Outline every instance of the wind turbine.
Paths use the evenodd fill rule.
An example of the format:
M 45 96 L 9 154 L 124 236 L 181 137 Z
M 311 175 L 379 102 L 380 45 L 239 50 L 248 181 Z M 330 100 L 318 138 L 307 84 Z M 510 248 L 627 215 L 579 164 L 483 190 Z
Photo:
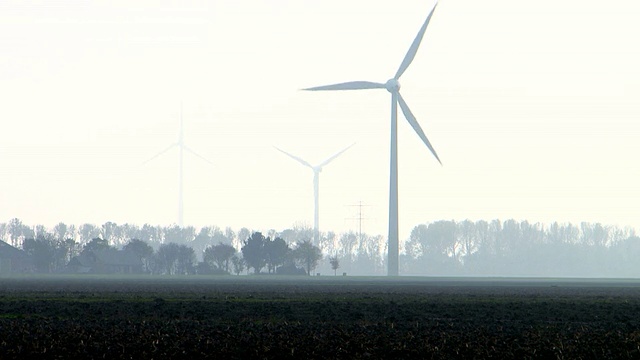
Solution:
M 391 129 L 390 152 L 390 179 L 389 212 L 388 259 L 388 276 L 398 276 L 398 254 L 399 250 L 398 227 L 398 180 L 397 157 L 397 106 L 399 105 L 406 119 L 441 165 L 442 164 L 436 152 L 405 101 L 399 92 L 400 88 L 399 79 L 414 59 L 428 25 L 438 3 L 436 3 L 423 24 L 396 73 L 394 77 L 383 83 L 364 81 L 355 81 L 302 89 L 312 91 L 349 90 L 378 89 L 385 89 L 391 93 Z
M 316 245 L 319 239 L 319 176 L 321 171 L 323 167 L 327 165 L 351 147 L 356 144 L 354 143 L 315 166 L 312 165 L 308 162 L 299 157 L 298 157 L 276 147 L 275 148 L 279 151 L 290 157 L 303 165 L 312 169 L 314 174 L 313 180 L 314 192 L 314 238 Z
M 183 228 L 183 157 L 184 150 L 190 153 L 212 165 L 214 165 L 212 162 L 195 152 L 184 143 L 183 135 L 183 131 L 182 102 L 180 108 L 180 125 L 178 141 L 169 145 L 169 146 L 144 162 L 143 161 L 142 165 L 146 164 L 167 152 L 174 147 L 178 147 L 179 151 L 179 183 L 178 206 L 178 225 Z

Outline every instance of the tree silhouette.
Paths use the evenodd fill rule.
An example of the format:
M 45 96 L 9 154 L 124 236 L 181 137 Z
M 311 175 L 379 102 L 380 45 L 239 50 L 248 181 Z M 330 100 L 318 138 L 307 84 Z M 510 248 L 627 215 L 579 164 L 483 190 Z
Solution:
M 11 244 L 15 247 L 17 247 L 20 245 L 19 242 L 20 237 L 23 236 L 23 231 L 24 227 L 22 221 L 17 218 L 14 218 L 9 221 L 8 231 L 10 235 Z
M 245 262 L 243 258 L 236 256 L 238 255 L 233 255 L 231 259 L 231 260 L 233 266 L 234 272 L 237 276 L 238 275 L 245 270 Z
M 109 222 L 104 223 L 101 227 L 102 238 L 105 240 L 110 244 L 113 240 L 114 236 L 117 226 L 117 224 L 109 221 Z
M 195 271 L 194 265 L 196 259 L 194 250 L 192 248 L 185 245 L 179 245 L 178 249 L 177 268 L 177 273 L 182 274 L 193 274 Z
M 254 232 L 248 239 L 244 241 L 244 245 L 241 250 L 246 263 L 249 268 L 253 268 L 255 273 L 258 274 L 263 267 L 264 267 L 266 263 L 264 250 L 266 239 L 262 233 L 258 232 Z
M 190 248 L 185 245 L 179 245 L 175 243 L 170 243 L 161 245 L 156 254 L 155 259 L 155 265 L 158 270 L 167 274 L 185 274 L 192 273 L 194 270 L 195 255 L 192 248 Z
M 211 267 L 215 266 L 215 267 L 228 273 L 229 271 L 231 258 L 235 255 L 236 249 L 232 246 L 227 244 L 219 243 L 218 245 L 210 246 L 204 250 L 203 260 Z
M 55 238 L 53 234 L 48 233 L 44 233 L 35 238 L 26 238 L 23 243 L 22 247 L 25 252 L 30 255 L 33 260 L 36 272 L 48 273 L 60 268 L 64 267 L 75 254 L 77 245 L 73 239 L 60 240 Z
M 61 240 L 65 239 L 67 232 L 68 228 L 67 225 L 62 222 L 59 222 L 54 228 L 55 239 Z
M 50 273 L 55 261 L 56 249 L 53 240 L 42 237 L 36 239 L 30 238 L 25 239 L 23 243 L 23 250 L 32 257 L 35 268 L 37 272 L 46 273 Z
M 108 241 L 104 239 L 98 238 L 93 238 L 90 242 L 86 243 L 83 248 L 82 253 L 86 253 L 98 250 L 105 249 L 110 247 Z
M 329 262 L 330 262 L 332 270 L 334 270 L 334 276 L 337 275 L 337 270 L 340 266 L 338 257 L 336 256 L 334 256 L 329 258 Z
M 64 240 L 57 240 L 56 255 L 56 262 L 55 267 L 58 268 L 65 267 L 72 258 L 78 254 L 79 245 L 73 238 L 68 238 Z
M 290 249 L 286 243 L 282 238 L 278 237 L 271 241 L 270 238 L 266 238 L 264 246 L 265 262 L 267 266 L 269 273 L 275 272 L 275 269 L 279 266 L 284 264 L 290 251 Z
M 123 248 L 123 250 L 129 251 L 137 255 L 143 263 L 145 267 L 145 269 L 149 270 L 149 262 L 153 254 L 153 248 L 145 242 L 141 240 L 137 239 L 131 239 Z
M 294 251 L 294 256 L 299 262 L 306 270 L 307 274 L 310 275 L 312 270 L 316 268 L 320 259 L 322 258 L 322 254 L 320 249 L 312 244 L 310 240 L 306 240 L 300 243 Z
M 79 229 L 80 241 L 82 243 L 86 243 L 90 241 L 91 241 L 91 239 L 100 237 L 100 229 L 95 226 L 95 225 L 87 223 L 81 225 Z

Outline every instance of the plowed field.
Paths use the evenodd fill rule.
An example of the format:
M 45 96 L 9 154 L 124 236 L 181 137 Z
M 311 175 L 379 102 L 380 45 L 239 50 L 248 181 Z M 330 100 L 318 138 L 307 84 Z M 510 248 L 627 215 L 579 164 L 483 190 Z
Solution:
M 46 277 L 0 278 L 0 359 L 106 358 L 110 359 L 209 358 L 312 359 L 407 358 L 449 359 L 456 358 L 569 359 L 640 358 L 640 281 L 623 280 L 461 279 L 403 278 L 399 279 L 334 277 L 292 278 L 246 277 Z

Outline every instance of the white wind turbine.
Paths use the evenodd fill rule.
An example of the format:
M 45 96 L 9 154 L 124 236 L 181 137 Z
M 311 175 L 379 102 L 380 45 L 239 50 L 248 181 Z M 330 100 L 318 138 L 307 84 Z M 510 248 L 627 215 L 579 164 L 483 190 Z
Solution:
M 354 143 L 315 166 L 312 165 L 308 162 L 296 156 L 286 152 L 276 147 L 275 148 L 286 155 L 297 161 L 303 165 L 312 169 L 314 174 L 313 182 L 314 190 L 314 238 L 316 245 L 319 239 L 319 177 L 323 167 L 327 165 L 351 147 L 356 144 Z
M 174 147 L 178 147 L 179 151 L 179 183 L 178 206 L 178 225 L 183 228 L 183 157 L 184 150 L 190 153 L 212 165 L 214 165 L 212 162 L 195 152 L 184 143 L 183 136 L 183 128 L 182 105 L 181 103 L 180 110 L 180 120 L 179 137 L 177 142 L 171 144 L 163 150 L 158 153 L 141 164 L 144 165 L 162 155 L 170 150 Z
M 399 250 L 398 219 L 398 180 L 397 157 L 397 105 L 399 104 L 404 116 L 415 131 L 436 158 L 440 164 L 442 164 L 436 152 L 406 103 L 400 94 L 400 88 L 399 79 L 413 61 L 437 4 L 436 3 L 421 28 L 404 58 L 394 77 L 383 83 L 364 81 L 355 81 L 303 89 L 312 91 L 341 90 L 384 89 L 391 93 L 391 129 L 390 152 L 390 179 L 389 212 L 388 259 L 388 276 L 398 276 L 398 254 Z

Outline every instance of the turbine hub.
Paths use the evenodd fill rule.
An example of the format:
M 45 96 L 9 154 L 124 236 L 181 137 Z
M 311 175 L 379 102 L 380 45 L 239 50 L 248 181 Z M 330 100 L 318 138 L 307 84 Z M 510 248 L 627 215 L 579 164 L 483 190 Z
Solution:
M 393 78 L 391 79 L 389 79 L 385 84 L 385 86 L 388 92 L 392 93 L 397 92 L 400 90 L 400 84 L 397 79 Z

